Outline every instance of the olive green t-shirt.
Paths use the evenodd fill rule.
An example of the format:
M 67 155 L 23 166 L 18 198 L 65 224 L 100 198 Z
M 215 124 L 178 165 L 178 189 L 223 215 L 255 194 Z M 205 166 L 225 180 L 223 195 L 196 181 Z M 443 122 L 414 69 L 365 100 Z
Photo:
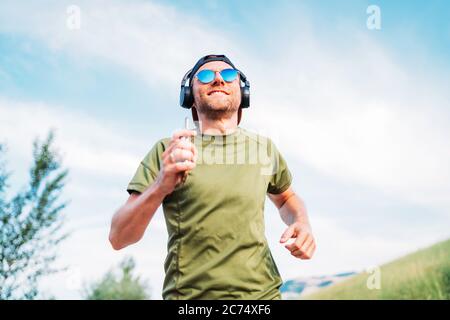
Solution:
M 267 138 L 239 127 L 236 131 L 227 135 L 213 135 L 203 134 L 197 129 L 197 136 L 191 139 L 199 153 L 195 168 L 190 171 L 184 184 L 178 185 L 173 192 L 165 197 L 162 204 L 168 235 L 167 255 L 164 263 L 165 275 L 162 294 L 164 299 L 281 299 L 280 288 L 282 280 L 269 248 L 265 235 L 264 208 L 267 193 L 277 194 L 283 192 L 291 185 L 292 177 L 285 161 L 272 141 Z M 158 141 L 140 163 L 134 176 L 126 188 L 128 192 L 142 192 L 155 181 L 161 166 L 161 155 L 170 143 L 170 138 L 165 138 Z

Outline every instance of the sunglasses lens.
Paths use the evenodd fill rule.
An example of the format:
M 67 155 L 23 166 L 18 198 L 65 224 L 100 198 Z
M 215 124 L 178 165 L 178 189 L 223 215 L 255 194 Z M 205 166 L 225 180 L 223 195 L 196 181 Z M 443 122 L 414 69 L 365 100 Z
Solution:
M 214 80 L 215 75 L 214 71 L 205 69 L 199 72 L 198 71 L 197 77 L 200 82 L 204 83 L 208 83 Z
M 237 70 L 233 69 L 225 69 L 220 72 L 221 76 L 222 77 L 224 81 L 228 82 L 232 82 L 233 81 L 237 78 L 238 72 Z

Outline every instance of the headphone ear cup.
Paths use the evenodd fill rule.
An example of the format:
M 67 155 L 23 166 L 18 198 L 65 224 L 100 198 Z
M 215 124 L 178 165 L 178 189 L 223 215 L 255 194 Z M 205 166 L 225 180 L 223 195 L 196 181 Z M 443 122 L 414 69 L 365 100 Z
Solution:
M 248 108 L 250 105 L 250 88 L 247 86 L 243 86 L 245 87 L 241 87 L 241 103 L 240 107 L 243 108 Z
M 188 86 L 183 86 L 180 91 L 180 105 L 183 107 L 188 109 L 192 107 L 193 101 L 192 93 L 191 92 L 191 88 Z

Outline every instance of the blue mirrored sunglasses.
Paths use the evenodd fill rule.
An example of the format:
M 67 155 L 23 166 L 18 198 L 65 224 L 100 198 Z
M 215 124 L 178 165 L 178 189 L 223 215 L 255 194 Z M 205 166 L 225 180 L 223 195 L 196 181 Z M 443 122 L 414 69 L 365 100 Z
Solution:
M 212 82 L 215 78 L 215 71 L 209 69 L 205 69 L 198 72 L 196 76 L 198 80 L 204 84 L 206 84 Z M 239 72 L 235 69 L 224 69 L 219 72 L 223 80 L 227 82 L 231 82 L 235 80 L 236 79 Z

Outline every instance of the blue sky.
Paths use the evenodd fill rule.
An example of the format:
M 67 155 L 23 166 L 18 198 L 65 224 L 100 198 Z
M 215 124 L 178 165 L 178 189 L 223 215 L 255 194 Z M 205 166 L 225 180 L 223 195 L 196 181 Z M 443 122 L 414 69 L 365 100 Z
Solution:
M 106 241 L 111 215 L 126 198 L 125 187 L 139 162 L 155 141 L 183 125 L 184 116 L 190 114 L 178 106 L 179 83 L 182 76 L 200 56 L 211 52 L 228 54 L 234 63 L 247 74 L 252 84 L 252 107 L 244 112 L 242 126 L 271 135 L 283 153 L 294 176 L 294 188 L 307 204 L 319 246 L 315 259 L 306 262 L 293 259 L 277 242 L 285 227 L 272 204 L 266 203 L 267 238 L 284 279 L 353 270 L 358 270 L 381 263 L 449 236 L 449 120 L 450 22 L 448 1 L 304 1 L 300 2 L 286 1 L 134 1 L 3 1 L 0 5 L 0 140 L 9 143 L 8 164 L 13 173 L 13 190 L 26 183 L 32 138 L 44 135 L 51 126 L 57 129 L 57 143 L 71 172 L 66 195 L 71 199 L 67 227 L 76 230 L 60 250 L 60 263 L 71 267 L 70 271 L 43 282 L 43 288 L 59 297 L 78 298 L 80 283 L 98 278 L 125 255 L 131 254 L 137 258 L 139 272 L 150 280 L 153 298 L 160 298 L 167 236 L 162 214 L 158 212 L 141 242 L 120 252 L 113 252 Z M 367 6 L 377 4 L 381 11 L 381 31 L 366 28 Z M 81 11 L 81 29 L 69 30 L 66 26 L 67 6 L 77 4 Z

